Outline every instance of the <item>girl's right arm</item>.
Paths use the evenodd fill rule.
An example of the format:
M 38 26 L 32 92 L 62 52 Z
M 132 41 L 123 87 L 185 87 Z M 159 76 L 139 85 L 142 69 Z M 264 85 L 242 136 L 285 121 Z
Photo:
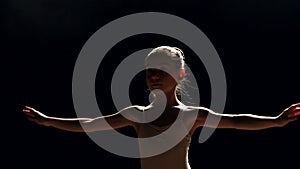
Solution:
M 134 122 L 128 119 L 121 115 L 122 111 L 130 111 L 130 109 L 125 109 L 111 115 L 103 116 L 95 118 L 66 118 L 50 117 L 38 111 L 31 107 L 27 106 L 23 109 L 23 111 L 27 116 L 30 121 L 33 121 L 41 125 L 54 127 L 63 130 L 74 132 L 88 132 L 99 131 L 104 130 L 115 129 L 127 126 L 133 126 Z

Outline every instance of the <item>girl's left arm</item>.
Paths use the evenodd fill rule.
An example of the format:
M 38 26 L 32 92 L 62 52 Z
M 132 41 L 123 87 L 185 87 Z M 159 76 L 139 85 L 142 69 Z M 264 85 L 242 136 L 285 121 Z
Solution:
M 198 127 L 203 126 L 205 125 L 206 127 L 229 128 L 245 130 L 257 130 L 270 128 L 275 127 L 282 127 L 293 121 L 297 120 L 297 116 L 300 115 L 300 103 L 296 103 L 298 104 L 294 104 L 287 108 L 281 113 L 277 116 L 262 116 L 251 114 L 227 114 L 217 113 L 209 109 L 203 108 L 199 109 L 199 111 L 196 122 L 196 126 Z M 220 120 L 218 124 L 219 125 L 216 125 L 212 124 L 212 125 L 205 123 L 206 120 L 208 115 L 212 118 L 218 119 Z

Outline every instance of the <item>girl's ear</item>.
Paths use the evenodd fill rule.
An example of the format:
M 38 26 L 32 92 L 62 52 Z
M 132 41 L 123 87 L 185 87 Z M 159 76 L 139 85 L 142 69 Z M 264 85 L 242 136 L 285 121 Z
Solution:
M 179 76 L 180 78 L 181 81 L 184 77 L 186 72 L 185 73 L 185 69 L 181 69 L 180 72 Z

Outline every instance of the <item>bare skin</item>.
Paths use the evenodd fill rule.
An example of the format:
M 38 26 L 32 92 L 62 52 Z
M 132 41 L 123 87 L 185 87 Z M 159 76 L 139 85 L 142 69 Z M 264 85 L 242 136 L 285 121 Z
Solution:
M 154 57 L 147 60 L 146 69 L 146 78 L 147 84 L 150 90 L 158 89 L 164 92 L 167 99 L 165 110 L 159 118 L 149 123 L 154 126 L 167 126 L 173 123 L 181 110 L 186 113 L 196 110 L 198 112 L 196 120 L 191 129 L 187 138 L 188 140 L 196 129 L 203 126 L 208 115 L 221 119 L 218 126 L 205 126 L 208 127 L 227 128 L 245 130 L 258 130 L 276 127 L 282 127 L 296 120 L 298 115 L 300 115 L 300 103 L 293 104 L 274 117 L 268 116 L 260 116 L 252 114 L 229 114 L 217 113 L 209 109 L 202 107 L 195 107 L 183 105 L 178 99 L 176 95 L 176 90 L 177 82 L 183 78 L 185 73 L 184 69 L 176 69 L 175 66 L 167 56 L 158 59 Z M 63 130 L 74 132 L 91 132 L 112 129 L 106 127 L 105 122 L 108 122 L 113 129 L 116 129 L 128 126 L 134 127 L 139 136 L 145 135 L 146 130 L 142 130 L 142 124 L 129 120 L 122 115 L 124 113 L 130 114 L 133 109 L 145 109 L 148 111 L 160 105 L 160 98 L 158 95 L 149 107 L 135 106 L 130 106 L 114 114 L 93 118 L 66 118 L 50 117 L 29 106 L 25 106 L 23 111 L 29 120 L 41 125 L 54 127 Z M 179 151 L 176 145 L 174 148 L 162 154 L 152 157 L 142 159 L 142 169 L 163 168 L 182 169 L 186 169 L 190 168 L 187 158 L 187 151 Z M 185 149 L 188 149 L 189 143 L 178 143 L 179 146 L 185 146 Z M 171 72 L 172 76 L 161 70 L 166 70 L 167 72 Z M 157 69 L 153 68 L 154 64 Z

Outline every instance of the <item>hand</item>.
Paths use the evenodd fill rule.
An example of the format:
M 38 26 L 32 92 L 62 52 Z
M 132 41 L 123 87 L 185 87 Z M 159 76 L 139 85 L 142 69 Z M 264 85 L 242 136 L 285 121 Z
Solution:
M 294 104 L 284 110 L 280 115 L 276 117 L 276 122 L 277 126 L 281 126 L 280 127 L 284 126 L 293 121 L 297 120 L 297 116 L 299 116 L 300 114 L 300 103 L 295 103 L 297 104 Z
M 297 104 L 294 104 L 284 110 L 279 116 L 280 117 L 285 118 L 289 118 L 296 117 L 300 115 L 300 103 L 295 103 Z
M 31 107 L 27 106 L 25 106 L 24 110 L 23 108 L 23 113 L 27 116 L 28 120 L 33 121 L 41 125 L 48 126 L 49 126 L 48 121 L 49 123 L 49 118 L 47 116 Z

